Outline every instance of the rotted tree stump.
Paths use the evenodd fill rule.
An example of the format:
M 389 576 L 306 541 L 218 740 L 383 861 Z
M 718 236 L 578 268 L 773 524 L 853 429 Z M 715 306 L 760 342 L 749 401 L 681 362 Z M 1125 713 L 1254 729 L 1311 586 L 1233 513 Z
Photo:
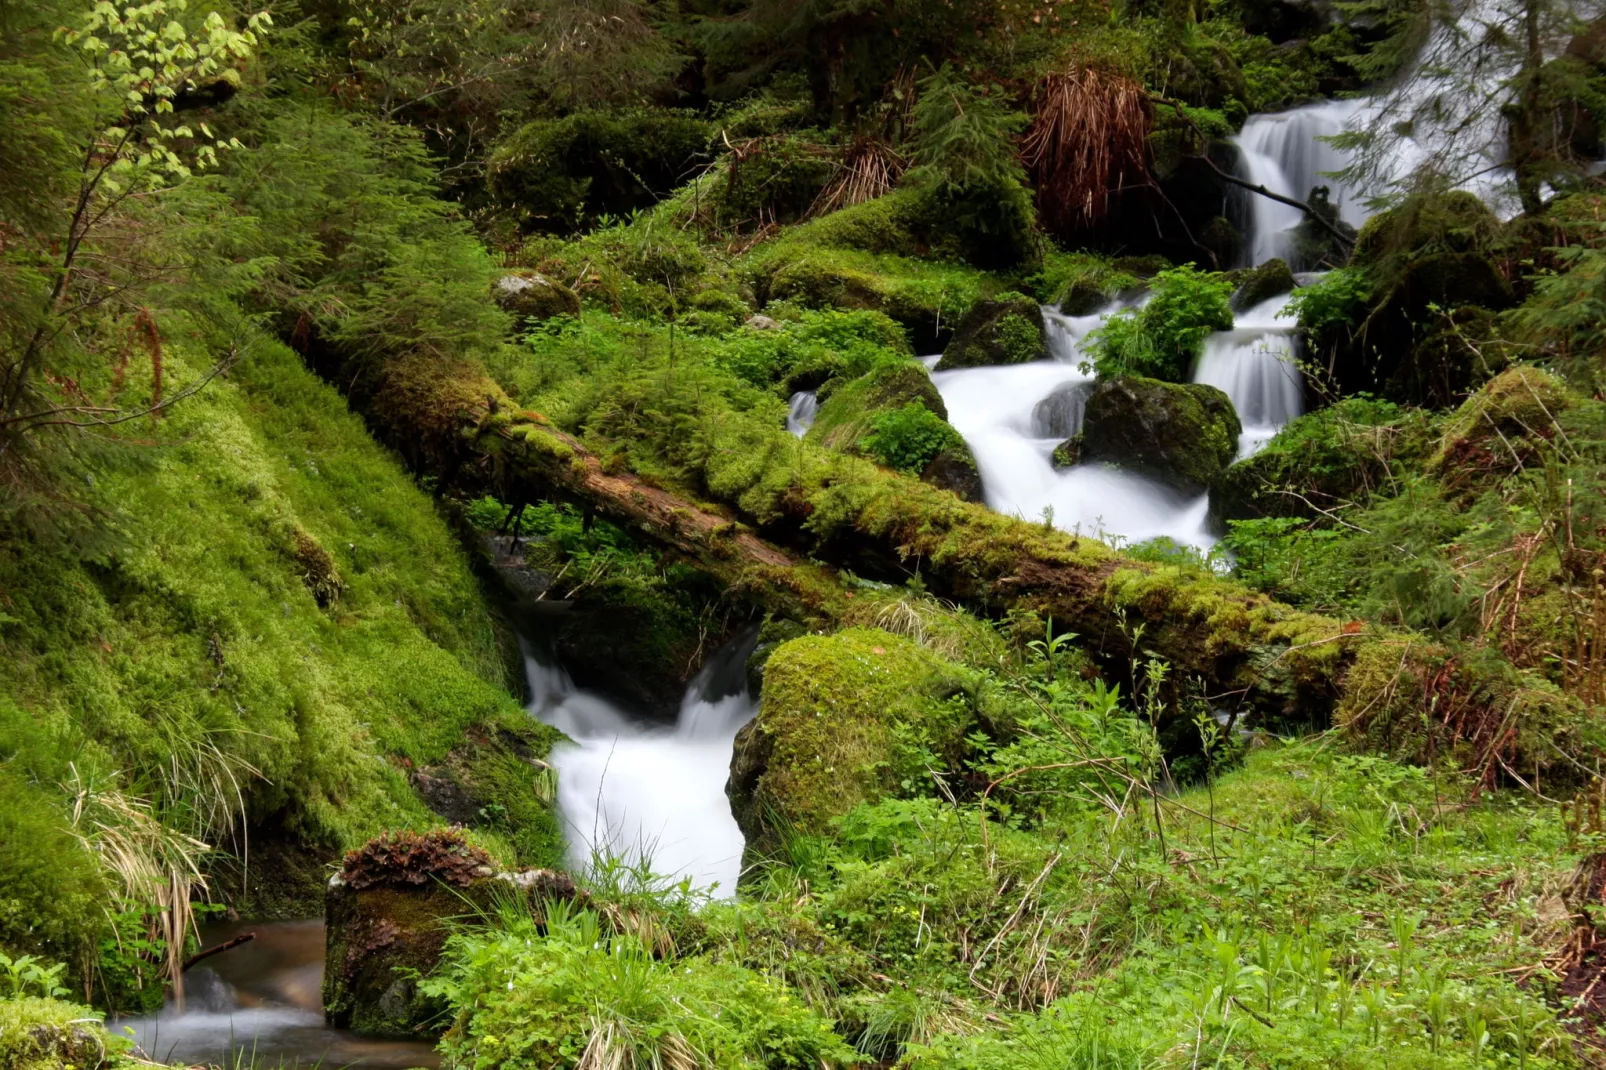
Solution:
M 440 1035 L 448 1023 L 445 1004 L 420 992 L 418 982 L 438 966 L 449 929 L 446 921 L 477 909 L 488 909 L 511 892 L 538 900 L 574 900 L 579 894 L 568 876 L 548 870 L 498 871 L 491 857 L 454 829 L 420 834 L 405 832 L 382 836 L 347 854 L 342 870 L 331 878 L 326 889 L 326 957 L 322 999 L 328 1024 L 367 1036 L 392 1039 L 428 1039 Z

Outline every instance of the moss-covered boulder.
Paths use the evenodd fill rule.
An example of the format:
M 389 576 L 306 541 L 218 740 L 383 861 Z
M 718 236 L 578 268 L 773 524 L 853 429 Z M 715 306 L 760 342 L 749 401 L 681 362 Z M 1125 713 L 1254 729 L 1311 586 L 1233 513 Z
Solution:
M 1534 457 L 1534 439 L 1552 439 L 1557 431 L 1556 417 L 1574 404 L 1563 382 L 1547 372 L 1530 366 L 1516 366 L 1498 374 L 1464 402 L 1446 422 L 1440 439 L 1428 463 L 1429 470 L 1454 483 L 1462 484 L 1475 480 L 1480 473 L 1506 472 Z
M 975 457 L 968 445 L 961 442 L 942 450 L 923 467 L 920 473 L 921 480 L 933 486 L 948 490 L 967 501 L 980 502 L 984 500 L 984 488 Z
M 781 645 L 767 660 L 759 716 L 738 734 L 727 790 L 733 811 L 751 849 L 762 851 L 774 846 L 778 829 L 817 834 L 857 805 L 894 793 L 907 776 L 924 780 L 930 754 L 952 768 L 964 757 L 966 735 L 976 721 L 966 697 L 964 672 L 913 641 L 875 628 L 853 628 L 828 636 L 804 636 Z
M 1419 464 L 1427 444 L 1427 413 L 1375 399 L 1351 398 L 1294 419 L 1253 456 L 1232 464 L 1211 490 L 1211 514 L 1220 522 L 1278 517 L 1319 520 L 1352 504 L 1364 504 L 1373 494 L 1388 487 L 1398 464 Z
M 493 295 L 502 309 L 523 321 L 543 320 L 562 315 L 579 316 L 582 304 L 576 292 L 562 283 L 538 272 L 525 270 L 516 270 L 502 275 L 493 285 Z
M 1297 284 L 1293 273 L 1285 260 L 1274 258 L 1244 273 L 1229 303 L 1234 312 L 1240 312 L 1278 296 L 1291 292 Z
M 1047 358 L 1046 329 L 1040 307 L 1032 298 L 1019 294 L 1006 294 L 997 299 L 977 302 L 961 321 L 936 367 L 940 371 L 983 366 L 1017 364 Z
M 87 1007 L 45 998 L 22 996 L 0 1000 L 0 1070 L 90 1070 L 126 1064 L 121 1054 L 128 1046 L 128 1040 L 109 1035 L 101 1023 L 99 1013 Z
M 374 1037 L 404 1039 L 437 1036 L 447 1024 L 444 1004 L 419 992 L 417 980 L 437 966 L 452 921 L 475 907 L 488 908 L 511 891 L 535 901 L 572 900 L 579 894 L 567 876 L 547 870 L 499 873 L 490 856 L 454 829 L 421 834 L 404 832 L 383 836 L 347 854 L 342 869 L 328 883 L 325 901 L 327 939 L 323 991 L 326 1018 L 331 1025 Z
M 1150 477 L 1186 494 L 1199 494 L 1217 481 L 1236 458 L 1241 426 L 1227 395 L 1217 388 L 1200 384 L 1175 384 L 1147 378 L 1126 376 L 1100 381 L 1087 400 L 1082 433 L 1056 451 L 1058 460 L 1107 464 Z
M 1064 315 L 1078 317 L 1092 315 L 1110 304 L 1112 299 L 1105 287 L 1093 279 L 1082 278 L 1074 281 L 1067 287 L 1059 302 L 1059 309 Z

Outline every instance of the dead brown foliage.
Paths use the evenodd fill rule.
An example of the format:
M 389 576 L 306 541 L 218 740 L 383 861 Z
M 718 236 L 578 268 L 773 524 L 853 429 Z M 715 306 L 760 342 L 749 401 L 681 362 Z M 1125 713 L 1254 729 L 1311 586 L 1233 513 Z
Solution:
M 849 146 L 834 173 L 809 210 L 808 217 L 824 215 L 842 208 L 870 201 L 890 191 L 907 169 L 908 161 L 883 141 L 876 138 L 860 137 Z
M 1042 78 L 1033 92 L 1033 120 L 1022 147 L 1022 156 L 1033 178 L 1040 218 L 1048 231 L 1064 237 L 1098 224 L 1108 213 L 1112 196 L 1124 188 L 1149 184 L 1146 140 L 1152 124 L 1152 108 L 1142 86 L 1127 78 L 1087 69 L 1074 69 Z
M 493 860 L 484 850 L 468 842 L 463 832 L 456 828 L 421 833 L 403 831 L 384 834 L 345 855 L 341 876 L 356 891 L 371 887 L 421 885 L 437 880 L 463 888 L 494 871 Z

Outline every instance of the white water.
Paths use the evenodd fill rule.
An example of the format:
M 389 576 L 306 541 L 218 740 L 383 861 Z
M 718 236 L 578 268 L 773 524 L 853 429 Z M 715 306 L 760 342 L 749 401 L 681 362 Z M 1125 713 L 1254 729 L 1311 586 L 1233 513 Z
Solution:
M 1092 383 L 1092 375 L 1082 370 L 1084 338 L 1108 313 L 1072 318 L 1044 309 L 1053 361 L 933 373 L 952 422 L 975 454 L 987 504 L 996 511 L 1030 520 L 1051 516 L 1055 527 L 1108 540 L 1139 542 L 1161 536 L 1206 550 L 1216 541 L 1207 525 L 1208 495 L 1184 496 L 1155 481 L 1100 464 L 1084 464 L 1057 470 L 1052 463 L 1053 448 L 1080 427 L 1081 406 L 1073 398 L 1055 397 L 1068 388 Z M 1295 322 L 1280 314 L 1286 294 L 1239 314 L 1233 329 L 1209 337 L 1194 378 L 1225 390 L 1244 424 L 1239 456 L 1249 456 L 1301 410 L 1303 383 L 1292 364 Z
M 800 391 L 793 394 L 789 400 L 790 409 L 787 419 L 787 430 L 796 436 L 802 437 L 814 423 L 818 406 L 816 391 Z
M 566 733 L 575 743 L 555 748 L 550 759 L 558 775 L 558 805 L 566 826 L 572 864 L 583 869 L 598 855 L 636 862 L 649 859 L 655 876 L 689 878 L 696 888 L 734 895 L 744 843 L 724 792 L 736 733 L 756 713 L 756 704 L 745 688 L 745 661 L 753 646 L 751 636 L 719 651 L 689 685 L 674 727 L 644 726 L 600 696 L 577 690 L 562 668 L 544 664 L 526 650 L 526 670 L 532 696 L 530 712 Z
M 1242 425 L 1239 459 L 1248 457 L 1265 445 L 1279 429 L 1303 412 L 1303 378 L 1294 364 L 1297 322 L 1293 315 L 1282 312 L 1290 299 L 1285 293 L 1238 313 L 1232 330 L 1213 334 L 1207 339 L 1192 381 L 1218 387 L 1229 396 Z
M 1508 167 L 1507 123 L 1500 110 L 1511 94 L 1501 89 L 1518 72 L 1523 10 L 1519 0 L 1467 0 L 1454 18 L 1437 23 L 1409 70 L 1394 85 L 1367 97 L 1317 103 L 1285 112 L 1250 116 L 1235 141 L 1242 154 L 1242 177 L 1304 202 L 1315 185 L 1326 185 L 1345 222 L 1358 226 L 1370 215 L 1366 200 L 1396 190 L 1421 168 L 1444 175 L 1453 185 L 1477 195 L 1505 218 L 1518 211 L 1512 170 Z M 1289 229 L 1300 221 L 1301 211 L 1250 193 L 1252 264 L 1291 252 Z M 1344 131 L 1374 132 L 1384 136 L 1386 148 L 1365 189 L 1355 189 L 1322 175 L 1350 165 L 1350 157 L 1321 139 Z M 1547 59 L 1561 53 L 1571 25 L 1547 26 L 1544 46 Z M 1579 17 L 1586 22 L 1602 9 L 1599 0 L 1579 4 Z

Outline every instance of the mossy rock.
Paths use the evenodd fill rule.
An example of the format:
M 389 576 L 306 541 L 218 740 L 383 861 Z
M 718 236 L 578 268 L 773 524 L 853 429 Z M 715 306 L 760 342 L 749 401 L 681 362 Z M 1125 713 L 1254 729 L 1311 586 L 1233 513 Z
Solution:
M 1092 315 L 1110 304 L 1112 297 L 1101 284 L 1091 279 L 1083 278 L 1072 282 L 1067 288 L 1057 304 L 1062 314 L 1077 317 Z
M 1296 280 L 1287 262 L 1279 258 L 1274 258 L 1244 273 L 1230 301 L 1233 312 L 1241 312 L 1280 295 L 1289 293 L 1295 288 Z
M 964 672 L 915 642 L 875 628 L 851 628 L 829 636 L 805 636 L 786 643 L 773 653 L 764 669 L 763 695 L 757 717 L 739 733 L 726 792 L 750 849 L 761 851 L 774 847 L 783 829 L 818 835 L 853 807 L 897 792 L 904 777 L 926 778 L 923 754 L 933 754 L 953 768 L 965 757 L 965 737 L 976 719 L 964 696 Z
M 1555 432 L 1556 416 L 1574 404 L 1563 382 L 1547 372 L 1530 366 L 1515 366 L 1499 374 L 1466 400 L 1448 420 L 1437 448 L 1428 462 L 1429 470 L 1441 475 L 1462 477 L 1493 464 L 1504 467 L 1513 463 L 1512 450 L 1521 458 L 1533 437 L 1547 438 Z
M 99 1013 L 87 1007 L 45 998 L 25 996 L 0 1000 L 0 1070 L 92 1070 L 125 1064 L 120 1054 L 129 1046 L 127 1040 L 109 1035 L 101 1023 Z
M 1217 265 L 1229 265 L 1239 262 L 1245 243 L 1244 235 L 1234 223 L 1223 215 L 1210 218 L 1197 232 L 1198 243 L 1211 253 Z
M 984 500 L 984 488 L 976 460 L 968 445 L 945 449 L 929 462 L 920 474 L 921 480 L 933 486 L 948 490 L 967 501 L 980 503 Z
M 1175 384 L 1153 379 L 1129 376 L 1100 381 L 1087 400 L 1079 447 L 1079 462 L 1107 463 L 1154 479 L 1186 494 L 1198 494 L 1217 481 L 1236 457 L 1241 426 L 1227 395 L 1216 387 L 1199 384 Z
M 912 401 L 919 403 L 940 418 L 947 420 L 947 411 L 940 394 L 924 367 L 911 360 L 881 366 L 856 379 L 830 382 L 821 389 L 819 406 L 814 422 L 806 436 L 809 440 L 837 449 L 854 450 L 871 429 L 875 415 L 886 410 L 900 408 Z
M 581 309 L 580 297 L 566 285 L 538 272 L 519 269 L 503 275 L 493 285 L 493 294 L 499 306 L 512 315 L 526 321 L 539 321 L 562 315 L 579 316 Z
M 1363 503 L 1388 485 L 1396 463 L 1418 463 L 1426 450 L 1425 417 L 1421 410 L 1402 410 L 1389 402 L 1354 397 L 1294 419 L 1254 456 L 1232 464 L 1211 490 L 1211 514 L 1219 522 L 1279 517 L 1317 520 L 1324 517 L 1320 510 L 1333 510 L 1349 503 Z
M 1047 358 L 1046 329 L 1040 306 L 1031 298 L 1020 294 L 1004 294 L 997 299 L 978 302 L 958 325 L 935 370 L 942 371 L 983 366 L 1019 364 Z
M 422 994 L 416 981 L 436 968 L 455 920 L 476 910 L 491 910 L 512 891 L 532 901 L 572 900 L 579 894 L 567 876 L 549 870 L 498 872 L 488 855 L 465 842 L 460 833 L 443 831 L 421 835 L 398 834 L 376 840 L 349 854 L 342 871 L 330 878 L 325 895 L 327 945 L 322 998 L 328 1023 L 364 1036 L 394 1039 L 418 1039 L 438 1036 L 449 1023 L 446 1002 Z

